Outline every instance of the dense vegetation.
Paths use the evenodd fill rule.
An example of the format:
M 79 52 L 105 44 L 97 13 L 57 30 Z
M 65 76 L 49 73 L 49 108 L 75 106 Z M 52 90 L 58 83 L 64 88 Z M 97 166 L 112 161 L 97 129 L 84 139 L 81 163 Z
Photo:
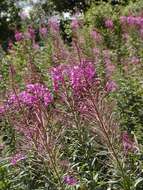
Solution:
M 143 2 L 142 1 L 128 2 L 125 7 L 124 1 L 120 2 L 113 6 L 113 1 L 110 3 L 103 2 L 99 4 L 94 2 L 88 5 L 84 14 L 75 14 L 68 20 L 60 21 L 60 17 L 54 16 L 47 20 L 43 20 L 44 16 L 38 22 L 22 14 L 20 22 L 21 27 L 16 27 L 14 34 L 14 39 L 9 40 L 7 52 L 0 48 L 0 190 L 104 190 L 143 190 L 143 146 L 142 148 L 143 140 L 143 65 Z

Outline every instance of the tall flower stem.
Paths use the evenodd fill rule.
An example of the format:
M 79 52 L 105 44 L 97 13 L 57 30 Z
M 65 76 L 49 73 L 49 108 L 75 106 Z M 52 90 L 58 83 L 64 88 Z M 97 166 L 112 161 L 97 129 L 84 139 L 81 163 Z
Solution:
M 125 172 L 121 163 L 119 159 L 118 160 L 118 156 L 113 146 L 107 131 L 106 130 L 106 126 L 103 121 L 101 116 L 95 103 L 91 93 L 90 92 L 91 99 L 93 106 L 94 109 L 96 113 L 96 117 L 95 115 L 97 122 L 98 120 L 99 126 L 103 132 L 107 140 L 107 142 L 108 146 L 112 153 L 114 158 L 115 158 L 116 162 L 117 162 L 118 166 L 119 167 L 122 174 L 122 177 L 124 181 L 124 184 L 125 190 L 130 190 L 129 184 L 128 183 L 127 178 L 124 172 Z

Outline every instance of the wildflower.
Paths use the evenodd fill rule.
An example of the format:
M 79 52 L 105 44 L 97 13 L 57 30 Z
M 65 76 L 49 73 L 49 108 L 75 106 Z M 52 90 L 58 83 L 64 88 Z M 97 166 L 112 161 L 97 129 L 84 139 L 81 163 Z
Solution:
M 115 81 L 110 80 L 110 81 L 107 82 L 105 88 L 106 91 L 109 92 L 115 92 L 116 91 L 118 87 Z
M 130 25 L 134 25 L 136 20 L 135 17 L 132 16 L 128 16 L 127 19 L 127 24 Z
M 25 91 L 22 92 L 18 94 L 18 98 L 21 103 L 25 105 L 29 105 L 29 106 L 34 104 L 36 101 L 37 100 L 36 97 L 35 97 L 29 93 Z
M 23 154 L 19 153 L 15 154 L 14 156 L 12 156 L 10 161 L 11 165 L 15 166 L 17 163 L 18 162 L 25 159 L 26 158 Z
M 131 63 L 133 64 L 137 64 L 141 61 L 140 60 L 138 57 L 134 56 L 131 58 Z
M 40 33 L 42 37 L 45 37 L 47 33 L 47 28 L 45 27 L 41 27 L 39 30 Z
M 17 31 L 15 33 L 15 37 L 16 41 L 21 41 L 23 38 L 23 34 L 21 32 Z
M 51 93 L 47 92 L 46 94 L 45 92 L 43 99 L 44 97 L 44 102 L 45 106 L 48 106 L 53 100 L 53 95 L 52 97 Z
M 127 132 L 125 131 L 124 133 L 123 131 L 122 138 L 123 149 L 126 155 L 129 151 L 134 151 L 136 149 L 135 146 L 134 142 L 129 136 Z
M 34 96 L 33 100 L 37 98 L 37 100 L 39 100 L 43 101 L 44 105 L 47 106 L 51 103 L 53 99 L 52 95 L 49 91 L 48 88 L 44 87 L 44 85 L 36 83 L 37 84 L 29 84 L 26 86 L 27 88 L 28 93 L 30 93 Z
M 126 24 L 127 21 L 127 17 L 125 16 L 121 16 L 120 19 L 121 24 Z
M 111 19 L 107 19 L 105 22 L 105 26 L 110 29 L 113 29 L 114 25 L 112 20 Z
M 143 18 L 141 17 L 135 17 L 135 24 L 138 26 L 142 26 L 143 20 Z
M 100 42 L 101 40 L 101 35 L 95 30 L 94 29 L 91 33 L 91 37 L 97 42 Z
M 62 83 L 63 85 L 64 80 L 63 69 L 60 65 L 59 67 L 56 67 L 52 69 L 51 73 L 53 84 L 54 90 L 57 91 L 59 90 L 59 87 Z
M 51 17 L 48 22 L 50 29 L 54 32 L 58 32 L 59 31 L 60 23 L 57 17 Z
M 26 86 L 26 90 L 25 90 L 21 92 L 16 95 L 14 94 L 10 95 L 10 96 L 6 103 L 8 109 L 14 109 L 19 108 L 19 104 L 20 105 L 28 107 L 34 106 L 39 102 L 47 106 L 52 102 L 53 98 L 52 94 L 49 91 L 44 85 L 37 83 L 35 84 L 29 84 Z
M 29 37 L 29 39 L 34 39 L 35 37 L 35 31 L 30 25 L 28 29 L 27 37 Z
M 64 183 L 70 186 L 75 186 L 77 183 L 78 182 L 76 178 L 72 176 L 66 175 L 68 176 L 64 176 Z
M 77 17 L 73 18 L 71 23 L 71 27 L 73 30 L 77 30 L 79 27 L 79 22 L 77 18 L 75 18 Z

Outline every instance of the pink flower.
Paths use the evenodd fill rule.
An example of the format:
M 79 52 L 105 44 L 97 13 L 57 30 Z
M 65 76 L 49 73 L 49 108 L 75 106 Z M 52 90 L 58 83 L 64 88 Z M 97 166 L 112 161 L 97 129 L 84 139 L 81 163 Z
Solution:
M 7 108 L 11 110 L 12 109 L 16 111 L 19 107 L 19 105 L 25 106 L 27 108 L 35 107 L 38 103 L 42 104 L 46 106 L 47 106 L 53 101 L 53 97 L 51 93 L 49 92 L 48 87 L 47 89 L 44 85 L 37 83 L 35 84 L 29 84 L 26 86 L 26 90 L 23 91 L 17 94 L 18 95 L 13 94 L 10 96 L 6 103 Z
M 58 91 L 60 86 L 64 83 L 64 68 L 60 67 L 62 66 L 57 66 L 59 67 L 56 67 L 51 70 L 51 74 L 53 83 L 54 90 L 57 91 Z
M 79 22 L 77 18 L 75 18 L 77 17 L 73 18 L 71 23 L 71 27 L 73 30 L 77 30 L 79 27 Z
M 11 165 L 15 166 L 19 161 L 26 159 L 26 158 L 23 154 L 19 153 L 15 154 L 14 156 L 12 156 L 10 161 Z
M 94 29 L 91 33 L 91 37 L 97 42 L 100 42 L 101 40 L 101 35 L 95 30 Z
M 30 26 L 29 25 L 28 32 L 27 34 L 28 34 L 30 39 L 34 39 L 35 37 L 35 30 Z M 28 36 L 27 36 L 27 37 L 28 37 Z
M 141 60 L 137 57 L 135 56 L 131 58 L 131 63 L 134 64 L 138 64 L 140 61 Z
M 127 24 L 130 25 L 134 25 L 136 21 L 136 18 L 133 16 L 128 16 L 127 19 Z
M 123 149 L 125 153 L 126 154 L 131 151 L 132 152 L 136 150 L 136 148 L 134 142 L 129 136 L 127 132 L 125 131 L 124 133 L 123 131 L 122 138 Z
M 15 37 L 16 41 L 21 41 L 23 38 L 23 33 L 22 33 L 18 31 L 15 32 Z
M 35 97 L 31 94 L 25 91 L 22 92 L 18 94 L 18 98 L 21 103 L 29 106 L 34 104 L 35 102 L 36 104 L 37 98 Z
M 113 29 L 114 25 L 112 20 L 111 19 L 107 19 L 105 22 L 105 26 L 110 29 Z
M 57 17 L 51 17 L 48 22 L 48 24 L 50 28 L 53 32 L 58 32 L 59 31 L 60 23 Z
M 105 88 L 106 91 L 109 92 L 115 92 L 116 91 L 118 87 L 115 81 L 110 80 L 110 81 L 107 82 Z
M 48 31 L 46 27 L 41 27 L 39 30 L 40 33 L 42 37 L 45 37 L 46 36 Z
M 74 186 L 77 185 L 78 182 L 76 178 L 72 176 L 66 175 L 68 176 L 64 176 L 64 183 L 70 186 Z
M 120 19 L 121 24 L 126 24 L 127 21 L 127 17 L 125 16 L 121 16 Z

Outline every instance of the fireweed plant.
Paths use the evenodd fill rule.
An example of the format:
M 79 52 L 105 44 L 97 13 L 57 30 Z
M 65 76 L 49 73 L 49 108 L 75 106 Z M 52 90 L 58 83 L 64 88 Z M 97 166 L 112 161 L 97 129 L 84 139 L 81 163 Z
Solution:
M 101 189 L 130 190 L 139 189 L 142 181 L 142 165 L 140 161 L 141 151 L 136 136 L 130 134 L 125 130 L 120 127 L 119 115 L 116 111 L 117 104 L 116 95 L 120 89 L 120 82 L 119 77 L 127 79 L 129 75 L 133 75 L 140 72 L 142 57 L 137 57 L 135 47 L 132 40 L 132 34 L 137 40 L 142 38 L 142 22 L 143 18 L 140 16 L 123 16 L 119 18 L 120 27 L 123 33 L 123 38 L 127 42 L 122 46 L 127 50 L 127 54 L 121 54 L 122 66 L 116 58 L 116 52 L 107 46 L 104 36 L 100 30 L 96 28 L 84 28 L 82 20 L 78 20 L 75 16 L 71 23 L 72 41 L 69 47 L 65 44 L 60 35 L 60 26 L 58 20 L 54 18 L 50 19 L 48 26 L 41 25 L 39 28 L 39 35 L 41 39 L 42 45 L 36 39 L 36 33 L 33 27 L 29 26 L 25 32 L 16 30 L 15 35 L 16 44 L 9 42 L 9 51 L 7 56 L 2 61 L 7 63 L 8 70 L 7 83 L 4 96 L 0 104 L 0 118 L 4 126 L 7 124 L 13 129 L 15 146 L 4 158 L 4 144 L 1 144 L 0 148 L 3 159 L 2 166 L 13 173 L 14 176 L 21 179 L 19 187 L 14 180 L 10 180 L 8 188 L 11 189 L 25 190 L 29 188 L 34 189 L 56 189 L 60 190 L 69 189 Z M 113 20 L 109 18 L 105 18 L 103 24 L 108 33 L 112 36 L 116 27 Z M 39 170 L 41 173 L 30 174 L 33 168 Z M 22 170 L 26 174 L 20 178 Z M 36 180 L 41 182 L 34 182 L 32 179 Z

